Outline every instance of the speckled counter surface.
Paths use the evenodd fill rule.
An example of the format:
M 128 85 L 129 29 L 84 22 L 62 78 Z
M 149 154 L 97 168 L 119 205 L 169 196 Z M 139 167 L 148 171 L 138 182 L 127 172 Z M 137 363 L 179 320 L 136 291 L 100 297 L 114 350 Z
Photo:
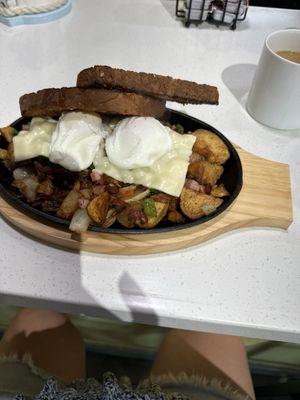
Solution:
M 260 125 L 250 118 L 243 107 L 264 38 L 269 32 L 286 27 L 300 27 L 300 11 L 251 8 L 246 21 L 234 32 L 204 24 L 200 27 L 185 28 L 173 18 L 174 1 L 164 0 L 126 0 L 92 0 L 88 2 L 74 1 L 72 13 L 61 20 L 49 24 L 11 28 L 0 26 L 0 92 L 1 106 L 0 125 L 8 124 L 19 116 L 18 99 L 22 94 L 43 88 L 74 85 L 78 71 L 89 65 L 103 64 L 170 75 L 217 85 L 220 92 L 220 106 L 184 106 L 169 104 L 174 108 L 182 110 L 215 126 L 231 140 L 247 150 L 261 156 L 290 164 L 292 180 L 294 221 L 288 232 L 263 229 L 240 230 L 200 246 L 175 253 L 143 257 L 118 257 L 73 253 L 47 246 L 21 234 L 0 218 L 0 302 L 35 307 L 45 307 L 73 313 L 83 313 L 121 320 L 295 342 L 300 341 L 300 131 L 277 131 Z

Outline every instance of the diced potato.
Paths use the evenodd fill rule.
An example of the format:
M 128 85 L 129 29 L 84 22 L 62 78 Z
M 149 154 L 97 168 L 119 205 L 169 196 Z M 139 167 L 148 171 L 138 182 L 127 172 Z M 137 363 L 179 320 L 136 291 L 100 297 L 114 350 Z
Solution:
M 73 189 L 71 190 L 79 191 L 81 186 L 79 181 L 76 181 L 74 184 Z
M 93 189 L 81 189 L 80 192 L 81 198 L 86 199 L 88 199 L 88 201 L 91 197 L 93 193 Z
M 150 229 L 155 227 L 165 216 L 168 210 L 169 204 L 170 203 L 164 203 L 155 201 L 156 214 L 158 214 L 154 217 L 148 217 L 148 221 L 145 223 L 141 223 L 140 219 L 136 221 L 136 225 L 140 227 L 141 228 Z
M 176 210 L 172 211 L 169 211 L 167 219 L 169 219 L 167 220 L 173 223 L 180 224 L 184 223 L 184 218 L 182 214 Z
M 90 217 L 95 222 L 100 225 L 104 223 L 105 222 L 109 207 L 109 203 L 110 197 L 109 193 L 105 192 L 104 192 L 100 194 L 100 195 L 96 197 L 91 201 L 90 202 L 87 207 L 87 211 Z
M 222 166 L 217 164 L 213 164 L 207 161 L 201 161 L 190 164 L 188 168 L 188 176 L 189 176 L 196 180 L 201 184 L 203 185 L 207 184 L 214 185 L 222 174 L 224 170 Z
M 216 210 L 223 202 L 223 200 L 219 198 L 216 198 L 210 195 L 205 194 L 196 192 L 193 190 L 187 188 L 183 188 L 180 198 L 180 206 L 183 213 L 189 218 L 193 220 L 197 219 L 210 214 Z
M 215 197 L 219 197 L 220 198 L 225 197 L 230 195 L 226 188 L 225 188 L 224 184 L 219 184 L 221 185 L 215 186 L 213 187 L 210 194 Z
M 7 155 L 6 162 L 7 162 L 9 167 L 12 168 L 14 168 L 15 164 L 14 154 L 14 150 L 13 143 L 9 143 L 7 150 Z
M 5 138 L 7 142 L 11 143 L 13 138 L 14 134 L 16 131 L 13 127 L 7 126 L 9 127 L 0 128 L 1 135 Z
M 3 149 L 0 149 L 0 160 L 4 160 L 7 159 L 7 150 Z
M 230 155 L 229 151 L 226 145 L 222 140 L 222 139 L 212 132 L 204 129 L 198 129 L 192 134 L 197 137 L 193 147 L 193 151 L 201 155 L 205 156 L 206 160 L 212 163 L 222 164 L 226 162 L 227 159 L 229 159 Z
M 68 194 L 63 201 L 57 213 L 58 216 L 65 219 L 71 219 L 76 210 L 79 208 L 78 203 L 80 196 L 80 194 L 78 190 L 78 186 L 77 182 L 76 182 L 73 188 Z
M 78 234 L 81 234 L 87 231 L 90 223 L 90 218 L 85 209 L 77 209 L 73 216 L 70 224 L 69 227 L 70 230 Z
M 127 228 L 133 228 L 135 225 L 133 214 L 142 209 L 141 205 L 137 202 L 133 202 L 133 203 L 128 204 L 122 211 L 117 214 L 117 221 L 123 226 Z
M 37 193 L 41 195 L 46 196 L 48 197 L 52 195 L 54 191 L 54 187 L 51 179 L 48 177 L 38 185 L 37 189 Z
M 178 198 L 177 197 L 173 197 L 170 202 L 169 205 L 169 211 L 176 211 L 177 209 L 178 202 Z

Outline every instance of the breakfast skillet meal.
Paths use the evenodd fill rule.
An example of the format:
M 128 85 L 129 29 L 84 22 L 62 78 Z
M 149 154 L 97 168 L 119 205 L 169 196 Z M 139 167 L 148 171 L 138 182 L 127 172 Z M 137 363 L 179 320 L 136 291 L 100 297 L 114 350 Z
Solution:
M 10 126 L 1 129 L 1 136 L 7 140 L 7 148 L 0 149 L 0 157 L 13 175 L 12 185 L 17 196 L 27 202 L 34 208 L 69 221 L 71 231 L 82 233 L 94 225 L 106 228 L 118 223 L 127 229 L 138 228 L 150 229 L 166 222 L 175 225 L 202 218 L 215 212 L 229 193 L 221 181 L 224 165 L 230 156 L 228 148 L 219 136 L 209 130 L 201 129 L 185 132 L 184 126 L 171 124 L 163 118 L 166 100 L 196 104 L 218 104 L 218 92 L 215 87 L 158 75 L 126 71 L 103 66 L 98 66 L 80 71 L 76 88 L 46 89 L 20 97 L 21 114 L 29 120 L 19 132 Z

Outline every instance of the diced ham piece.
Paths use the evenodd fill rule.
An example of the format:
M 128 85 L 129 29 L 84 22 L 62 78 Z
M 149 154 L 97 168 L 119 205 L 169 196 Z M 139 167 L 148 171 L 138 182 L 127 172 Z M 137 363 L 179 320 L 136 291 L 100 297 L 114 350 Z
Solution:
M 94 170 L 93 170 L 90 175 L 91 180 L 94 182 L 100 181 L 101 179 L 101 174 L 98 172 Z

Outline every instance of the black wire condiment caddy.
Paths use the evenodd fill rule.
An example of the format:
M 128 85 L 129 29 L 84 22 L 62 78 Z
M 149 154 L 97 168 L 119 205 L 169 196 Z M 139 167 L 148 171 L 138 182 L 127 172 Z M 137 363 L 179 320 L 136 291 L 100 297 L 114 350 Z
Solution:
M 206 21 L 217 26 L 224 25 L 229 27 L 230 29 L 235 30 L 238 22 L 244 21 L 246 17 L 248 9 L 248 0 L 180 0 L 176 0 L 176 17 L 183 19 L 184 25 L 188 28 L 192 22 L 192 24 L 198 24 Z

